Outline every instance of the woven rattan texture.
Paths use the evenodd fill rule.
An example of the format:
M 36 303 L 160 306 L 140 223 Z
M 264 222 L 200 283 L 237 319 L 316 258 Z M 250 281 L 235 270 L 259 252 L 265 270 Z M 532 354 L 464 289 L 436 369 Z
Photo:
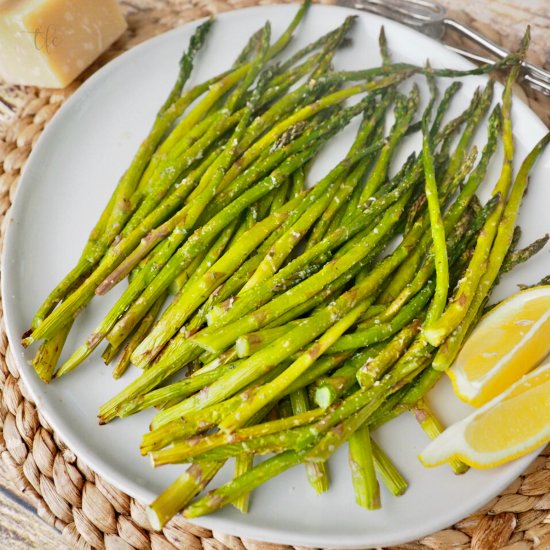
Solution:
M 70 547 L 77 549 L 201 550 L 288 550 L 292 547 L 250 541 L 197 527 L 177 516 L 159 533 L 153 532 L 146 518 L 143 505 L 108 484 L 92 471 L 61 442 L 30 399 L 21 381 L 3 329 L 0 324 L 0 456 L 5 470 L 25 497 L 36 507 L 40 516 L 61 531 Z M 478 512 L 452 527 L 399 548 L 422 549 L 484 549 L 527 550 L 533 548 L 550 549 L 550 447 L 502 494 Z M 78 82 L 64 91 L 0 86 L 0 98 L 11 106 L 12 110 L 0 108 L 0 242 L 13 195 L 26 160 L 45 126 L 64 102 L 78 86 Z M 191 20 L 211 14 L 256 4 L 255 0 L 194 0 L 188 1 L 133 0 L 123 3 L 130 29 L 80 80 L 84 80 L 96 69 L 123 51 L 152 36 Z

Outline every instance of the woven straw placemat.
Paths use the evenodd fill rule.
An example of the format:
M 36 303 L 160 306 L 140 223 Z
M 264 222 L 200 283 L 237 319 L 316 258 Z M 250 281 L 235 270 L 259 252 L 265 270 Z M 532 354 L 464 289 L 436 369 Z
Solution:
M 87 467 L 57 436 L 34 405 L 20 379 L 16 364 L 10 351 L 1 319 L 0 332 L 0 450 L 3 468 L 27 500 L 36 507 L 40 516 L 61 531 L 68 544 L 75 549 L 107 549 L 172 550 L 176 549 L 287 550 L 293 547 L 250 541 L 201 528 L 176 517 L 159 533 L 153 532 L 145 516 L 143 505 L 111 486 Z M 11 105 L 11 111 L 0 106 L 0 244 L 12 197 L 27 158 L 45 126 L 80 83 L 96 69 L 123 51 L 150 37 L 191 20 L 228 10 L 258 4 L 253 0 L 134 0 L 123 3 L 130 29 L 79 81 L 62 91 L 0 85 L 0 97 Z M 503 493 L 478 512 L 450 528 L 398 548 L 427 549 L 474 548 L 480 550 L 550 548 L 550 445 L 530 468 Z M 533 107 L 540 111 L 540 104 L 532 103 Z

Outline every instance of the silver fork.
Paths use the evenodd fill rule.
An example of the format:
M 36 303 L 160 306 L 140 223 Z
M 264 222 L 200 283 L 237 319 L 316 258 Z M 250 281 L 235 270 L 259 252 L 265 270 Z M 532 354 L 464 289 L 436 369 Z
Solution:
M 336 0 L 336 4 L 374 13 L 407 25 L 433 38 L 441 39 L 447 29 L 452 29 L 481 47 L 488 53 L 499 59 L 506 57 L 510 52 L 468 26 L 448 17 L 445 7 L 429 0 Z M 533 89 L 546 95 L 550 96 L 550 72 L 526 61 L 522 63 L 522 80 Z M 446 47 L 469 59 L 484 63 L 494 63 L 495 59 L 446 44 Z

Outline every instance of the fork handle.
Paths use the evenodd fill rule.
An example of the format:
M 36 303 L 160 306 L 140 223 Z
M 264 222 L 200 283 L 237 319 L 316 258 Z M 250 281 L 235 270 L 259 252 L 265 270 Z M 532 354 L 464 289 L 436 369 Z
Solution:
M 501 59 L 509 55 L 508 51 L 468 26 L 456 20 L 445 16 L 446 9 L 432 0 L 336 0 L 337 4 L 371 12 L 392 19 L 416 29 L 433 38 L 440 39 L 444 31 L 450 29 L 467 38 L 472 42 L 480 46 L 487 52 Z M 531 88 L 550 97 L 550 72 L 528 62 L 524 61 L 522 65 L 522 79 Z M 469 51 L 459 49 L 449 44 L 444 45 L 469 59 L 493 64 L 493 59 L 483 57 Z
M 454 19 L 444 17 L 442 22 L 445 27 L 453 30 L 466 37 L 486 50 L 501 59 L 507 56 L 510 52 L 500 46 L 488 38 L 479 33 L 470 27 Z M 550 72 L 547 71 L 527 61 L 523 61 L 521 65 L 529 78 L 525 78 L 529 83 L 547 95 L 550 95 Z

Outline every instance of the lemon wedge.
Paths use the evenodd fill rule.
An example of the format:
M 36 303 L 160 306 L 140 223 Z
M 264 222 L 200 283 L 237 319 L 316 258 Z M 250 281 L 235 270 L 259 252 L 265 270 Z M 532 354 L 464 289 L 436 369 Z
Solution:
M 507 390 L 462 420 L 448 428 L 428 445 L 418 458 L 424 465 L 430 467 L 440 465 L 452 459 L 458 459 L 473 467 L 482 468 L 494 467 L 529 453 L 550 440 L 550 363 L 546 363 L 524 376 Z
M 469 337 L 451 368 L 447 372 L 458 397 L 476 407 L 481 406 L 502 392 L 540 362 L 550 351 L 550 286 L 538 286 L 519 292 L 502 302 L 484 317 Z

